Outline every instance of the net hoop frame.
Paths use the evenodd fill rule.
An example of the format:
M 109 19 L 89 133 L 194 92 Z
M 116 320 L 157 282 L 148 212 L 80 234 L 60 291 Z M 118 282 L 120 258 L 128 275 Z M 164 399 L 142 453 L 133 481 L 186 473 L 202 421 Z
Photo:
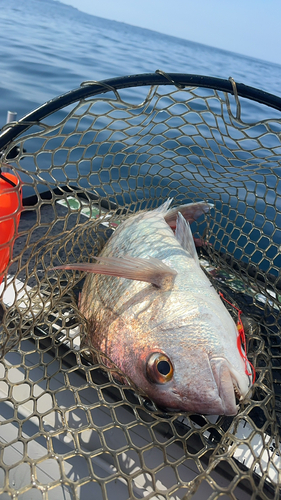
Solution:
M 82 83 L 80 87 L 48 101 L 23 117 L 15 123 L 11 122 L 0 134 L 0 151 L 6 147 L 10 141 L 14 140 L 19 135 L 37 122 L 45 118 L 51 114 L 79 100 L 88 98 L 96 95 L 128 88 L 145 86 L 172 85 L 182 89 L 188 86 L 193 86 L 207 88 L 230 93 L 236 97 L 246 98 L 268 106 L 281 111 L 281 98 L 259 89 L 240 83 L 236 83 L 232 78 L 226 79 L 200 75 L 179 73 L 166 73 L 158 70 L 154 73 L 147 73 L 113 78 L 100 81 L 87 82 Z

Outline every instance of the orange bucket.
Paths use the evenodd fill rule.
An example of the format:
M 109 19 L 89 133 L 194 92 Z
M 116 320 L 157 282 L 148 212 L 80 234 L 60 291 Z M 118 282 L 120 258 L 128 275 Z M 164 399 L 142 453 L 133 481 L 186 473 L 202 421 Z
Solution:
M 14 174 L 9 173 L 0 171 L 0 285 L 3 279 L 3 275 L 12 257 L 13 245 L 17 233 L 20 217 L 22 202 L 22 192 L 20 179 Z

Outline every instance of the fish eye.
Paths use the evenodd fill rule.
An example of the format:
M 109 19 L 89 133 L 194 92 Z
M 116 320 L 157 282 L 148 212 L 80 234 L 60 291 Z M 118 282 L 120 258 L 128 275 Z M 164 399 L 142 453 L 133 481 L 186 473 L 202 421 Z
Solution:
M 171 380 L 173 373 L 173 367 L 170 360 L 165 354 L 161 353 L 153 353 L 149 358 L 147 362 L 147 366 L 146 368 L 148 377 L 152 382 L 157 383 L 163 384 Z
M 170 362 L 166 360 L 162 360 L 157 363 L 157 369 L 161 375 L 166 376 L 170 373 L 171 367 Z

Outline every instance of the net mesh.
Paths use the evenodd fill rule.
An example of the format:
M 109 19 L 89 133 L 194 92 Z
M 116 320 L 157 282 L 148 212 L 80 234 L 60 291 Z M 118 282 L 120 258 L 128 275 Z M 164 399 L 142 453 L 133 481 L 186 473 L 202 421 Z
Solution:
M 226 93 L 207 88 L 190 87 L 183 89 L 159 86 L 151 88 L 141 104 L 130 94 L 125 102 L 117 92 L 82 100 L 34 124 L 8 145 L 1 159 L 2 173 L 12 172 L 21 178 L 24 201 L 18 230 L 10 242 L 10 263 L 1 285 L 0 438 L 0 499 L 36 500 L 141 498 L 170 499 L 245 499 L 280 499 L 280 468 L 279 427 L 281 422 L 280 319 L 281 284 L 279 280 L 281 227 L 280 208 L 281 122 L 267 110 L 269 117 L 252 124 L 242 120 L 232 97 Z M 77 272 L 54 273 L 53 266 L 70 262 L 88 261 L 99 252 L 116 226 L 132 213 L 157 206 L 171 196 L 174 205 L 205 199 L 215 205 L 207 216 L 192 226 L 193 233 L 204 242 L 199 249 L 200 263 L 217 290 L 243 313 L 249 358 L 255 367 L 257 376 L 252 395 L 241 406 L 235 417 L 164 413 L 150 401 L 103 355 L 87 345 L 87 324 L 76 305 L 85 275 Z M 236 320 L 238 311 L 226 303 Z

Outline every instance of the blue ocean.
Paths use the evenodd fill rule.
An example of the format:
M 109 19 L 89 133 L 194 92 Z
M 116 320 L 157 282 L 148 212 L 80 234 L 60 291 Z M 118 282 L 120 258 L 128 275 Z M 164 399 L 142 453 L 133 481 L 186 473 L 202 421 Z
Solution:
M 231 76 L 238 82 L 259 88 L 273 94 L 281 96 L 281 89 L 280 85 L 281 69 L 279 65 L 233 53 L 118 22 L 108 20 L 83 13 L 72 7 L 53 0 L 10 0 L 1 4 L 0 54 L 1 68 L 0 91 L 0 127 L 5 123 L 8 110 L 17 112 L 19 118 L 49 100 L 78 87 L 84 80 L 102 80 L 124 75 L 153 72 L 158 69 L 167 72 L 187 73 L 227 78 Z M 249 113 L 254 121 L 260 117 L 254 103 L 249 103 Z M 138 92 L 142 95 L 141 87 Z

